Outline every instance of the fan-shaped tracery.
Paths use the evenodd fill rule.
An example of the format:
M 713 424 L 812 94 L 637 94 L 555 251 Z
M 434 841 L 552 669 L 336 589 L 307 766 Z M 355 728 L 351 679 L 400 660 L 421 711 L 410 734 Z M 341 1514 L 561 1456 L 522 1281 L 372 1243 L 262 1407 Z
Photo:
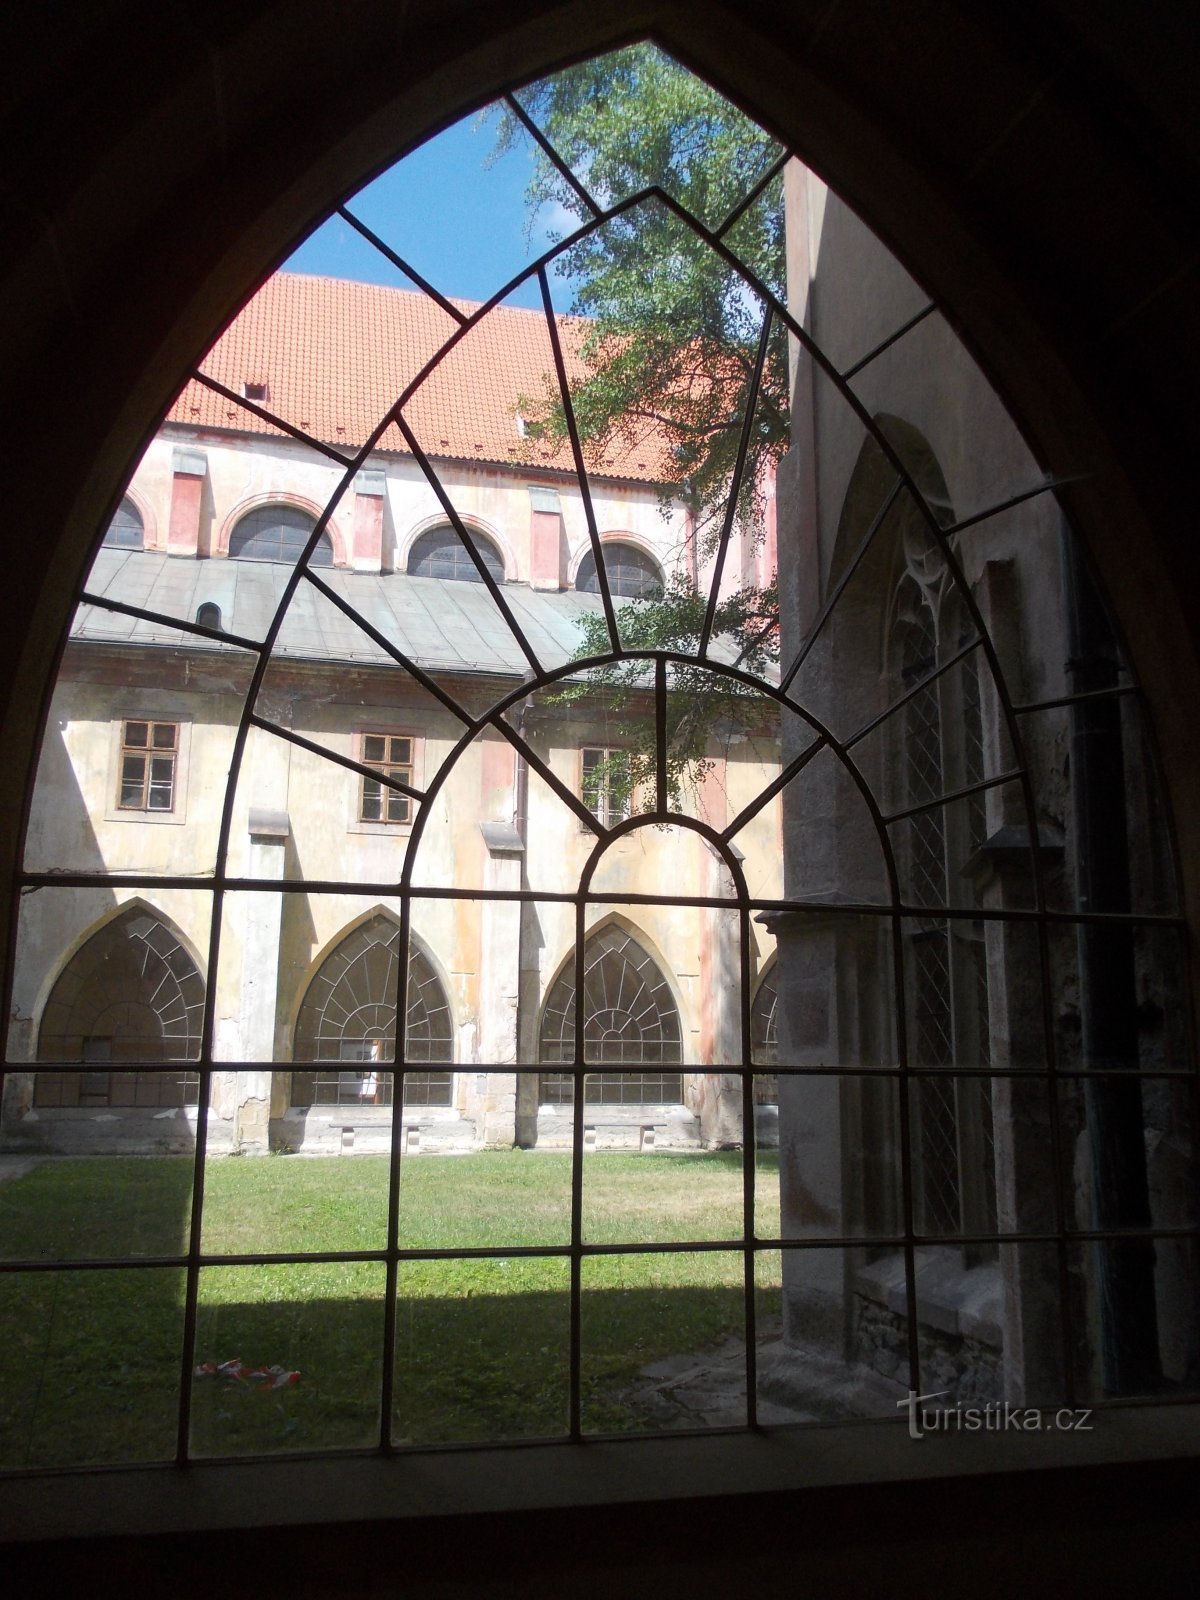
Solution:
M 751 1059 L 757 1066 L 775 1067 L 778 1060 L 778 993 L 776 961 L 772 959 L 759 981 L 751 1006 Z M 755 1102 L 762 1104 L 775 1104 L 778 1100 L 778 1076 L 773 1073 L 757 1073 L 754 1082 Z
M 97 1064 L 80 1073 L 40 1073 L 37 1078 L 37 1104 L 44 1106 L 107 1105 L 172 1106 L 195 1102 L 197 1074 L 108 1069 L 105 1063 L 196 1060 L 200 1052 L 204 983 L 193 961 L 170 926 L 139 905 L 115 917 L 93 934 L 68 962 L 52 988 L 42 1014 L 38 1038 L 39 1061 L 77 1061 Z
M 678 1103 L 682 1097 L 682 1074 L 663 1069 L 683 1060 L 679 1015 L 667 983 L 656 962 L 633 935 L 614 923 L 589 936 L 584 948 L 584 1059 L 587 1064 L 614 1070 L 585 1077 L 585 1101 L 603 1104 Z M 543 1064 L 572 1062 L 575 1057 L 575 964 L 571 958 L 552 987 L 545 1003 L 540 1035 L 540 1059 Z M 569 1074 L 541 1073 L 541 1100 L 549 1104 L 570 1104 L 573 1099 L 573 1079 Z
M 376 1065 L 394 1061 L 396 1042 L 396 998 L 399 991 L 400 930 L 392 920 L 380 914 L 352 930 L 323 961 L 308 985 L 296 1023 L 294 1060 L 355 1065 L 293 1072 L 292 1104 L 392 1104 L 393 1075 Z M 408 961 L 405 1046 L 407 1063 L 450 1062 L 453 1058 L 453 1024 L 446 995 L 428 958 L 414 946 Z M 450 1105 L 452 1073 L 418 1068 L 405 1070 L 404 1097 L 405 1105 Z

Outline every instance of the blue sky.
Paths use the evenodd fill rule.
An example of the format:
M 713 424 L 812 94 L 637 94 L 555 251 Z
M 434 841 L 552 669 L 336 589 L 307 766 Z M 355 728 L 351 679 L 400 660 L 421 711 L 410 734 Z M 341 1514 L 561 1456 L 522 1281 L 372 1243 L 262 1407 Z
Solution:
M 488 168 L 484 164 L 495 143 L 494 120 L 481 124 L 474 115 L 455 124 L 423 145 L 349 199 L 347 207 L 445 295 L 484 300 L 546 248 L 548 226 L 567 231 L 573 222 L 544 208 L 530 233 L 524 194 L 533 168 L 529 141 Z M 316 230 L 284 264 L 284 269 L 412 288 L 412 284 L 350 226 L 336 216 Z M 540 295 L 535 282 L 514 296 L 511 303 L 540 307 Z M 563 284 L 554 296 L 566 310 L 569 293 Z

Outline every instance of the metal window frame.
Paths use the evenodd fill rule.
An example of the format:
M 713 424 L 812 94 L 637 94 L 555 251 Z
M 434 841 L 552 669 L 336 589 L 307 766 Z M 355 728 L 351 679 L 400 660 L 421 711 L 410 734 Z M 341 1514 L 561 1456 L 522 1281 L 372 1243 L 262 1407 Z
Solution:
M 469 552 L 471 540 L 406 422 L 403 411 L 422 383 L 451 349 L 486 317 L 490 310 L 526 281 L 539 281 L 547 314 L 547 330 L 555 356 L 563 404 L 612 649 L 589 662 L 554 671 L 544 669 L 493 578 L 477 560 L 478 572 L 531 666 L 531 678 L 502 693 L 481 714 L 457 703 L 440 685 L 394 647 L 386 647 L 393 660 L 431 691 L 461 724 L 462 735 L 425 795 L 433 799 L 440 791 L 455 761 L 479 734 L 489 727 L 511 742 L 595 835 L 596 843 L 576 891 L 553 896 L 524 890 L 441 889 L 413 882 L 413 865 L 429 807 L 420 806 L 398 885 L 366 886 L 360 883 L 278 883 L 270 887 L 280 894 L 397 892 L 401 893 L 401 946 L 409 948 L 413 904 L 428 896 L 473 901 L 509 898 L 521 903 L 552 898 L 573 907 L 576 927 L 574 950 L 576 993 L 583 992 L 587 912 L 607 899 L 591 887 L 602 849 L 634 827 L 655 821 L 691 830 L 713 848 L 727 871 L 733 892 L 726 896 L 645 896 L 658 906 L 720 906 L 737 916 L 741 954 L 739 978 L 739 1025 L 744 1048 L 743 1064 L 728 1069 L 742 1078 L 745 1149 L 742 1234 L 735 1239 L 711 1239 L 678 1246 L 633 1244 L 602 1246 L 588 1243 L 582 1235 L 584 1096 L 575 1093 L 572 1122 L 571 1236 L 569 1245 L 536 1252 L 565 1259 L 570 1267 L 570 1410 L 566 1441 L 577 1444 L 585 1437 L 580 1408 L 580 1283 L 582 1263 L 591 1255 L 619 1251 L 628 1253 L 672 1250 L 733 1252 L 741 1258 L 744 1282 L 746 1401 L 745 1428 L 757 1430 L 755 1262 L 762 1252 L 857 1248 L 875 1245 L 899 1250 L 903 1256 L 907 1326 L 907 1377 L 914 1392 L 920 1387 L 921 1361 L 917 1338 L 915 1250 L 931 1240 L 917 1229 L 914 1211 L 914 1141 L 909 1092 L 914 1073 L 903 1005 L 908 961 L 905 919 L 928 914 L 929 908 L 906 904 L 889 835 L 890 821 L 854 759 L 853 746 L 867 728 L 841 739 L 789 693 L 799 666 L 825 624 L 846 581 L 826 603 L 793 660 L 785 664 L 777 686 L 717 662 L 709 649 L 720 575 L 729 544 L 730 518 L 721 533 L 706 625 L 698 650 L 688 656 L 665 650 L 636 653 L 623 651 L 614 613 L 563 366 L 547 276 L 550 264 L 597 228 L 651 202 L 678 219 L 736 273 L 765 308 L 762 347 L 773 321 L 783 328 L 809 359 L 819 380 L 830 383 L 868 437 L 873 438 L 895 477 L 891 495 L 903 494 L 913 506 L 939 552 L 973 629 L 996 696 L 997 716 L 1014 751 L 1015 769 L 981 784 L 969 785 L 964 792 L 977 792 L 991 784 L 1012 780 L 1018 785 L 1027 819 L 1035 826 L 1036 806 L 1020 717 L 1039 708 L 1014 703 L 996 651 L 965 581 L 952 541 L 955 535 L 1032 497 L 1053 492 L 1054 485 L 1046 479 L 952 525 L 943 527 L 936 507 L 927 501 L 895 448 L 850 385 L 849 378 L 880 352 L 898 341 L 918 319 L 912 317 L 852 368 L 842 372 L 775 294 L 743 266 L 725 237 L 744 204 L 716 230 L 689 214 L 673 196 L 654 185 L 605 208 L 590 195 L 536 128 L 537 138 L 589 207 L 591 218 L 558 242 L 481 306 L 468 314 L 437 295 L 423 279 L 377 239 L 384 254 L 449 312 L 456 327 L 443 346 L 410 383 L 355 454 L 346 456 L 259 407 L 252 406 L 201 373 L 192 376 L 248 411 L 344 466 L 343 476 L 311 533 L 305 552 L 286 581 L 275 617 L 262 642 L 236 641 L 256 658 L 250 688 L 238 729 L 222 815 L 217 868 L 203 888 L 212 898 L 207 971 L 215 973 L 219 966 L 223 904 L 228 896 L 264 890 L 262 881 L 240 878 L 228 871 L 234 795 L 250 728 L 261 723 L 250 711 L 270 661 L 287 605 L 304 583 L 328 595 L 331 591 L 308 569 L 331 516 L 349 490 L 355 476 L 390 427 L 397 426 L 448 511 L 453 528 Z M 750 920 L 765 912 L 803 920 L 807 917 L 874 916 L 887 937 L 894 994 L 897 998 L 895 1064 L 854 1070 L 858 1076 L 876 1076 L 896 1082 L 899 1092 L 897 1143 L 901 1166 L 901 1219 L 894 1233 L 874 1239 L 851 1236 L 816 1240 L 764 1239 L 754 1233 L 755 1168 L 754 1155 L 753 1070 L 749 1065 L 751 1030 Z M 674 665 L 701 666 L 730 676 L 772 699 L 808 725 L 815 740 L 758 798 L 721 831 L 672 811 L 667 803 L 664 760 L 660 759 L 657 792 L 648 814 L 605 829 L 557 779 L 505 719 L 506 713 L 521 700 L 590 665 L 601 665 L 639 659 L 654 676 L 654 719 L 659 757 L 665 756 L 667 741 L 667 680 Z M 887 876 L 888 894 L 885 902 L 858 905 L 834 900 L 826 904 L 761 899 L 752 895 L 732 844 L 741 826 L 823 749 L 832 753 L 863 801 L 876 833 Z M 189 1465 L 190 1381 L 194 1360 L 199 1281 L 203 1267 L 230 1261 L 254 1263 L 297 1259 L 284 1253 L 263 1252 L 243 1258 L 216 1257 L 205 1253 L 201 1239 L 205 1183 L 207 1113 L 211 1100 L 216 993 L 215 982 L 206 987 L 199 1070 L 200 1090 L 193 1169 L 191 1227 L 187 1251 L 165 1260 L 103 1260 L 69 1263 L 71 1270 L 144 1269 L 166 1264 L 182 1267 L 186 1277 L 175 1462 Z M 1056 1089 L 1061 1082 L 1119 1076 L 1096 1070 L 1076 1071 L 1060 1066 L 1055 1036 L 1049 941 L 1052 929 L 1103 925 L 1128 929 L 1186 930 L 1181 916 L 1056 910 L 1048 901 L 1040 852 L 1032 850 L 1033 905 L 989 913 L 986 921 L 1027 923 L 1036 932 L 1044 1065 L 1038 1076 L 1049 1090 L 1051 1144 L 1054 1176 L 1062 1172 L 1064 1132 Z M 1127 1238 L 1200 1240 L 1197 1227 L 1080 1229 L 1069 1224 L 1061 1184 L 1054 1183 L 1052 1226 L 1040 1231 L 1017 1231 L 980 1236 L 966 1243 L 1015 1242 L 1046 1244 L 1054 1255 L 1061 1318 L 1062 1402 L 1069 1406 L 1077 1403 L 1069 1251 L 1090 1240 L 1105 1243 Z M 386 1287 L 381 1395 L 381 1429 L 374 1453 L 386 1457 L 406 1449 L 391 1436 L 397 1311 L 397 1268 L 404 1259 L 508 1256 L 513 1250 L 411 1252 L 401 1248 L 397 1229 L 399 1181 L 405 1155 L 398 1118 L 394 1118 L 389 1168 L 390 1200 L 387 1244 L 379 1251 L 333 1252 L 331 1260 L 377 1260 L 385 1265 Z M 197 888 L 196 879 L 165 874 L 41 873 L 20 873 L 13 910 L 14 932 L 20 893 L 54 883 L 57 887 L 135 884 L 146 889 Z M 586 1071 L 583 1008 L 576 1008 L 573 1058 L 568 1068 L 578 1086 Z M 1194 1066 L 1171 1072 L 1137 1072 L 1138 1083 L 1170 1078 L 1186 1084 L 1196 1099 L 1197 1077 Z M 113 603 L 88 595 L 82 582 L 77 591 L 77 599 L 158 622 L 164 620 L 149 610 Z M 408 1061 L 403 1007 L 398 1004 L 395 1070 L 403 1077 Z M 63 1262 L 0 1262 L 0 1273 L 66 1270 Z M 830 1070 L 778 1065 L 779 1076 L 830 1076 Z M 968 1073 L 981 1078 L 1028 1077 L 1028 1068 Z M 734 502 L 746 456 L 745 429 L 729 498 Z M 938 914 L 950 925 L 959 915 L 979 916 L 950 906 Z M 886 507 L 862 541 L 856 560 L 866 551 Z M 368 238 L 371 233 L 342 205 L 340 213 Z M 4 1071 L 28 1071 L 30 1063 L 6 1060 Z M 1052 704 L 1074 705 L 1084 696 L 1066 696 Z M 276 1063 L 245 1063 L 255 1070 L 274 1069 Z M 747 409 L 747 430 L 756 387 L 752 384 Z M 172 617 L 170 625 L 188 633 L 188 624 Z M 873 720 L 874 725 L 895 712 L 894 706 Z M 236 1070 L 240 1064 L 221 1062 L 221 1070 Z M 637 896 L 623 895 L 608 900 L 636 901 Z M 495 1070 L 513 1070 L 510 1064 L 495 1064 Z M 1132 693 L 1126 684 L 1111 693 Z M 293 1070 L 290 1062 L 277 1064 L 284 1070 Z M 694 1435 L 685 1444 L 694 1451 Z M 945 804 L 946 795 L 929 805 Z M 189 630 L 204 638 L 204 629 Z M 324 1259 L 317 1253 L 303 1259 Z M 520 109 L 510 95 L 509 105 Z

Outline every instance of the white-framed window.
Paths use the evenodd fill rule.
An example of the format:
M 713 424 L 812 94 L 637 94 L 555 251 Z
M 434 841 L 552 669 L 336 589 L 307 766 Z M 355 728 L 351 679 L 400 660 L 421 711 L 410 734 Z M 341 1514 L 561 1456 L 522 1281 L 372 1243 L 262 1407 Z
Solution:
M 586 806 L 603 826 L 611 827 L 630 816 L 631 805 L 629 753 L 619 747 L 588 745 L 580 749 L 580 794 Z

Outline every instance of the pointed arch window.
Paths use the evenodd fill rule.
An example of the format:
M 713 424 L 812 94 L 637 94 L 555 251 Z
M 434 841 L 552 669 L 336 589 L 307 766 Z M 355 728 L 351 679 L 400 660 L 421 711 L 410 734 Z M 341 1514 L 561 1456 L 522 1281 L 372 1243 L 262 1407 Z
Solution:
M 103 1106 L 177 1106 L 196 1102 L 198 1079 L 196 1073 L 128 1069 L 112 1070 L 108 1063 L 156 1063 L 195 1060 L 200 1052 L 204 981 L 174 930 L 150 912 L 138 907 L 116 917 L 92 935 L 67 963 L 50 993 L 41 1017 L 37 1054 L 40 1061 L 89 1063 L 85 1072 L 40 1072 L 35 1082 L 38 1107 Z
M 394 1061 L 396 1042 L 396 998 L 399 988 L 400 928 L 381 914 L 351 931 L 327 956 L 308 985 L 296 1025 L 294 1059 L 322 1065 L 292 1074 L 292 1104 L 299 1106 L 318 1104 L 392 1104 L 394 1075 L 376 1064 Z M 446 993 L 429 959 L 414 947 L 408 959 L 405 1045 L 407 1062 L 422 1064 L 404 1072 L 404 1105 L 446 1106 L 452 1103 L 452 1072 L 427 1068 L 426 1064 L 453 1060 L 453 1024 Z
M 654 959 L 632 934 L 612 924 L 589 937 L 584 948 L 584 1054 L 587 1064 L 613 1070 L 585 1077 L 585 1102 L 595 1104 L 674 1104 L 682 1100 L 682 1074 L 669 1068 L 683 1059 L 679 1014 L 665 978 Z M 574 1060 L 576 999 L 575 964 L 572 958 L 552 986 L 545 1005 L 540 1034 L 540 1059 L 543 1064 L 564 1063 Z M 567 1073 L 542 1072 L 540 1098 L 544 1104 L 569 1105 L 573 1100 L 573 1078 Z
M 941 1233 L 991 1229 L 995 1221 L 994 1135 L 990 1091 L 987 1080 L 924 1073 L 915 1082 L 915 1146 L 919 1206 L 926 1227 Z M 919 1068 L 987 1067 L 990 1059 L 989 999 L 982 925 L 933 915 L 912 919 L 909 936 L 913 1064 Z M 984 780 L 985 766 L 981 693 L 977 659 L 972 652 L 909 700 L 904 712 L 901 790 L 904 807 L 924 806 L 946 794 Z M 915 900 L 932 908 L 952 905 L 968 858 L 984 844 L 987 818 L 982 794 L 975 793 L 960 807 L 932 806 L 911 816 L 905 841 L 908 878 Z M 911 572 L 901 582 L 899 614 L 899 692 L 910 693 L 935 673 L 939 663 L 971 642 L 956 596 L 932 596 Z
M 102 542 L 105 547 L 133 550 L 142 550 L 144 546 L 144 526 L 142 516 L 133 501 L 126 495 L 106 530 Z

